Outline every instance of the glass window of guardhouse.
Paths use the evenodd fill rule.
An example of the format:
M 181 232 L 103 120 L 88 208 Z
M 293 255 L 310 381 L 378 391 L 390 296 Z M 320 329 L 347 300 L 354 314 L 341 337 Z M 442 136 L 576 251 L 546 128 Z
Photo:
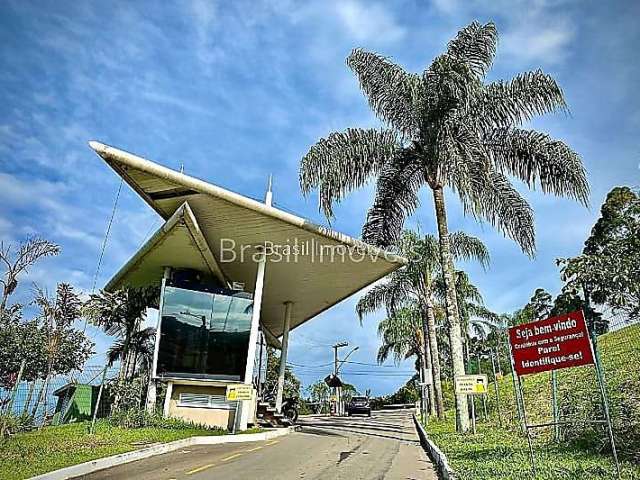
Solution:
M 161 376 L 170 377 L 217 378 L 221 379 L 240 380 L 245 370 L 251 321 L 252 300 L 245 295 L 228 295 L 203 292 L 167 286 L 165 290 L 162 315 L 161 336 L 159 348 L 157 374 Z

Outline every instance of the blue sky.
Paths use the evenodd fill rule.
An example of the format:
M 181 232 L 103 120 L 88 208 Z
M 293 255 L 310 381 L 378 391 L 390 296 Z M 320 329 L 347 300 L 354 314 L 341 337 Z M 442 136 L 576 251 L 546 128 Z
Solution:
M 501 34 L 498 55 L 488 79 L 506 79 L 521 71 L 540 68 L 556 77 L 564 90 L 572 113 L 536 120 L 532 126 L 567 141 L 583 157 L 592 187 L 590 210 L 562 199 L 525 192 L 536 212 L 538 254 L 533 262 L 495 231 L 463 217 L 453 196 L 449 202 L 450 227 L 480 236 L 489 246 L 493 261 L 488 272 L 469 264 L 471 278 L 480 286 L 488 306 L 498 312 L 511 311 L 523 305 L 537 286 L 556 293 L 560 286 L 554 258 L 578 253 L 608 190 L 618 184 L 640 185 L 639 153 L 640 102 L 637 94 L 640 4 L 636 2 L 493 1 L 303 2 L 284 1 L 264 2 L 32 2 L 2 1 L 0 15 L 0 238 L 11 242 L 38 233 L 62 245 L 63 255 L 40 263 L 23 282 L 18 298 L 26 298 L 32 281 L 53 288 L 56 281 L 69 281 L 85 292 L 90 291 L 103 236 L 118 186 L 118 178 L 86 145 L 91 138 L 122 148 L 176 169 L 183 163 L 185 172 L 249 196 L 262 198 L 269 173 L 274 173 L 274 204 L 324 224 L 315 197 L 303 200 L 297 185 L 298 161 L 315 141 L 334 130 L 378 125 L 344 60 L 354 46 L 388 55 L 411 71 L 422 71 L 461 27 L 473 20 L 495 21 Z M 375 332 L 378 316 L 372 316 L 360 327 L 353 312 L 357 295 L 292 333 L 290 361 L 302 365 L 323 365 L 333 360 L 329 344 L 342 339 L 360 347 L 351 360 L 373 363 L 378 343 Z M 99 279 L 99 287 L 124 263 L 161 221 L 132 190 L 124 187 Z M 405 363 L 398 368 L 345 367 L 345 379 L 377 394 L 390 393 L 407 379 L 411 365 Z M 357 237 L 372 199 L 371 187 L 350 196 L 338 209 L 334 228 Z M 409 223 L 426 231 L 434 231 L 432 204 L 425 194 L 423 206 Z M 89 326 L 99 353 L 90 363 L 99 364 L 109 339 Z M 305 384 L 328 373 L 327 368 L 297 368 Z M 376 370 L 375 376 L 349 373 Z

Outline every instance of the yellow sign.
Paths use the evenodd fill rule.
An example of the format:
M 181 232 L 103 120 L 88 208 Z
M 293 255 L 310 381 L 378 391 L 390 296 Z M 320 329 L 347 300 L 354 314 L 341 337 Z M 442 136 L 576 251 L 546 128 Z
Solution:
M 486 375 L 463 375 L 455 377 L 455 390 L 456 394 L 478 395 L 487 394 L 488 390 L 488 379 Z
M 226 401 L 244 401 L 251 400 L 253 396 L 253 385 L 248 385 L 243 384 L 239 385 L 228 385 L 226 391 Z

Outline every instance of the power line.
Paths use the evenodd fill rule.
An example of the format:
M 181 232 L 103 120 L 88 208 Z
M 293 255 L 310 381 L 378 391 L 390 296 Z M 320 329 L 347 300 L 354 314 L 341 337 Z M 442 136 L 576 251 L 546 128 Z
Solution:
M 95 290 L 97 280 L 102 263 L 105 250 L 110 232 L 117 208 L 118 203 L 123 183 L 123 179 L 121 178 L 117 192 L 112 211 L 105 234 L 102 245 L 98 263 L 94 277 L 92 288 L 92 294 Z

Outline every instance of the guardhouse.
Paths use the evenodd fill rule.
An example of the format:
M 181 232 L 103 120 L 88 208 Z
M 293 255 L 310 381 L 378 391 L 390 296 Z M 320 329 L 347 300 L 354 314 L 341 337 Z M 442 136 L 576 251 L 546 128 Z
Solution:
M 289 332 L 406 263 L 405 259 L 272 206 L 270 188 L 263 203 L 160 165 L 127 152 L 96 142 L 89 142 L 92 148 L 165 222 L 104 287 L 110 291 L 126 286 L 136 287 L 159 286 L 161 290 L 153 369 L 154 379 L 167 385 L 163 414 L 217 426 L 241 429 L 255 423 L 256 395 L 250 400 L 228 401 L 225 393 L 229 385 L 260 386 L 259 369 L 263 342 L 282 350 L 276 407 L 281 408 Z M 147 405 L 155 405 L 155 385 L 152 381 Z

